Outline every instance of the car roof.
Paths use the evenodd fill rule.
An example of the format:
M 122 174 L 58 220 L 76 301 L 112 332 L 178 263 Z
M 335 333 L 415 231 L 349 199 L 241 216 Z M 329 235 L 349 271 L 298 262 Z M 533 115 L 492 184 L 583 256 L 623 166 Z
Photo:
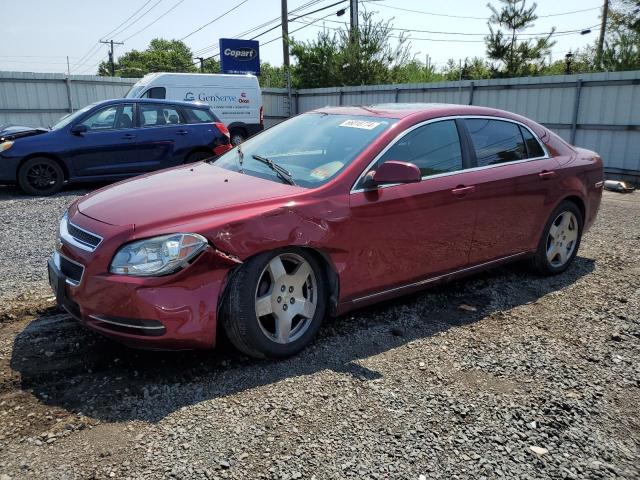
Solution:
M 199 108 L 204 108 L 209 109 L 210 105 L 206 103 L 202 102 L 192 101 L 182 101 L 158 99 L 140 98 L 120 98 L 118 99 L 113 99 L 107 100 L 100 102 L 96 102 L 95 105 L 105 105 L 125 103 L 149 103 L 158 104 L 175 105 Z
M 344 115 L 367 116 L 378 116 L 388 118 L 401 119 L 416 116 L 425 116 L 432 117 L 466 115 L 479 115 L 498 116 L 508 118 L 514 118 L 518 116 L 502 110 L 485 107 L 454 104 L 438 103 L 389 103 L 364 106 L 326 107 L 314 110 L 314 112 Z

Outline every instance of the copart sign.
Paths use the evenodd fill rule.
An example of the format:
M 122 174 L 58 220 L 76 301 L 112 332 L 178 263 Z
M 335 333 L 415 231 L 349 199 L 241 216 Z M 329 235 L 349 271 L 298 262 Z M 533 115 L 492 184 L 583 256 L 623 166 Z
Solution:
M 221 38 L 219 43 L 221 55 L 221 73 L 242 74 L 249 74 L 260 75 L 259 42 L 252 40 L 229 39 Z

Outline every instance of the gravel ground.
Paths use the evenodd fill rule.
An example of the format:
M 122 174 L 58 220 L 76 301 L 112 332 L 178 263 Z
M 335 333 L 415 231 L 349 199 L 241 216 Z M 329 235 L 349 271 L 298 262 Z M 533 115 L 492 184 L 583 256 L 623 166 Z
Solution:
M 0 322 L 0 478 L 199 478 L 270 479 L 327 478 L 416 479 L 427 478 L 640 478 L 640 193 L 626 195 L 606 194 L 597 223 L 585 238 L 575 264 L 560 277 L 536 278 L 520 265 L 506 267 L 328 321 L 314 345 L 292 359 L 276 362 L 250 360 L 224 344 L 214 352 L 143 352 L 126 349 L 83 329 L 69 318 L 50 309 L 36 315 L 16 313 Z M 57 217 L 75 193 L 69 192 L 53 199 L 38 200 L 0 195 L 0 220 L 7 235 L 0 236 L 1 300 L 12 306 L 15 297 L 33 290 L 33 299 L 49 296 L 42 265 L 51 250 Z

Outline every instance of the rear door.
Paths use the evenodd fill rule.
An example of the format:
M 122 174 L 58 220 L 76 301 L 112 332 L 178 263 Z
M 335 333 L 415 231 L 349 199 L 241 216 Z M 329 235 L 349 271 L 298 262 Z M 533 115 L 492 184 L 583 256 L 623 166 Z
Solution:
M 348 278 L 342 284 L 353 286 L 353 291 L 343 292 L 345 297 L 366 295 L 402 285 L 467 265 L 469 251 L 473 235 L 476 207 L 472 188 L 466 188 L 472 174 L 467 171 L 468 163 L 455 120 L 442 120 L 421 125 L 412 129 L 389 148 L 369 170 L 373 170 L 386 160 L 397 160 L 415 163 L 421 170 L 423 178 L 419 183 L 383 186 L 373 190 L 364 190 L 357 184 L 350 197 L 352 235 L 350 248 L 351 264 L 360 266 L 344 273 Z
M 474 182 L 476 187 L 475 198 L 478 213 L 470 257 L 470 264 L 480 263 L 501 257 L 516 254 L 533 249 L 537 244 L 540 226 L 544 221 L 551 192 L 559 186 L 555 170 L 558 166 L 557 161 L 549 157 L 539 141 L 526 126 L 512 121 L 489 118 L 469 118 L 464 120 L 477 161 Z
M 169 104 L 140 102 L 138 106 L 138 120 L 140 126 L 136 146 L 140 160 L 139 167 L 141 172 L 150 171 L 182 164 L 191 150 L 193 141 L 198 143 L 184 117 L 183 113 L 179 107 Z
M 103 107 L 91 113 L 78 124 L 87 126 L 87 132 L 81 135 L 74 135 L 70 142 L 72 147 L 71 159 L 75 174 L 79 176 L 99 176 L 131 173 L 135 171 L 135 165 L 137 161 L 137 155 L 135 147 L 137 129 L 134 124 L 134 103 L 127 103 Z

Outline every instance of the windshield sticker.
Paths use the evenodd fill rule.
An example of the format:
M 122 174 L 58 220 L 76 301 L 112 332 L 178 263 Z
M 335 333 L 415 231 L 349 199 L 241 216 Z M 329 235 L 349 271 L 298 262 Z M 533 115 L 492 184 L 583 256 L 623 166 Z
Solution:
M 342 162 L 336 161 L 332 161 L 316 168 L 310 172 L 310 176 L 314 178 L 319 180 L 323 180 L 330 177 L 340 170 L 344 165 Z
M 383 122 L 378 122 L 359 120 L 347 120 L 338 125 L 344 127 L 363 129 L 368 130 L 372 130 L 378 126 Z

